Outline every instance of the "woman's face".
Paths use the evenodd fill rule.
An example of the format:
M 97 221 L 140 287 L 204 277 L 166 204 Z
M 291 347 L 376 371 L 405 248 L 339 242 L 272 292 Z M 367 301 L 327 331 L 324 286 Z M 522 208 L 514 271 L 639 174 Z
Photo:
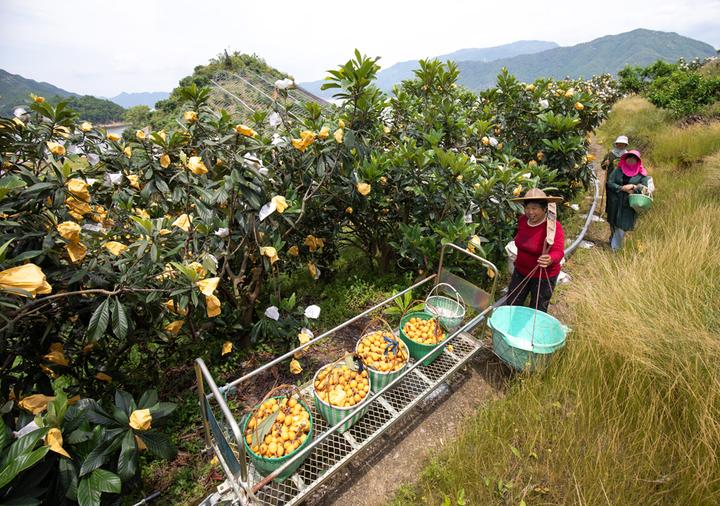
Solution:
M 534 202 L 529 202 L 524 207 L 524 212 L 530 224 L 534 224 L 542 220 L 545 216 L 545 210 L 542 205 Z
M 628 166 L 632 167 L 636 165 L 638 161 L 637 157 L 631 156 L 627 156 L 625 162 Z
M 618 150 L 622 150 L 626 149 L 627 145 L 628 144 L 620 143 L 616 143 L 615 146 Z

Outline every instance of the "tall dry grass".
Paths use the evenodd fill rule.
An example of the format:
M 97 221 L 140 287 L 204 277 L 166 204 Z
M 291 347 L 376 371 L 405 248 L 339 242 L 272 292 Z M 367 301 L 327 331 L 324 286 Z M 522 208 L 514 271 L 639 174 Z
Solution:
M 468 422 L 458 440 L 442 451 L 426 468 L 418 483 L 401 489 L 392 503 L 464 504 L 624 504 L 711 505 L 720 503 L 720 154 L 713 155 L 701 166 L 680 170 L 663 164 L 654 175 L 659 190 L 653 210 L 644 217 L 619 256 L 598 248 L 575 260 L 574 282 L 560 293 L 569 308 L 567 321 L 573 329 L 568 345 L 554 365 L 542 375 L 519 377 L 506 397 L 481 410 Z M 612 116 L 600 134 L 611 138 L 620 121 Z M 629 124 L 634 118 L 626 108 L 622 122 Z M 641 124 L 648 118 L 636 116 Z M 658 122 L 657 129 L 669 128 Z
M 603 144 L 609 148 L 617 135 L 627 135 L 630 140 L 630 148 L 639 148 L 651 164 L 674 167 L 678 166 L 683 167 L 699 162 L 707 155 L 720 150 L 720 121 L 710 121 L 683 126 L 674 125 L 668 113 L 654 106 L 643 97 L 633 96 L 619 102 L 614 106 L 609 117 L 598 135 Z

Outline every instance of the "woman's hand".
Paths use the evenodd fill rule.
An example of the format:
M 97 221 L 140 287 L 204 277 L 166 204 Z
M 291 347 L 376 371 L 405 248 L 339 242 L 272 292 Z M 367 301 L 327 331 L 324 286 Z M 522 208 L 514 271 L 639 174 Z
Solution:
M 636 185 L 632 184 L 628 184 L 621 187 L 621 190 L 627 193 L 632 193 L 635 189 Z
M 552 263 L 552 258 L 547 254 L 543 255 L 542 255 L 538 258 L 538 262 L 537 262 L 540 267 L 545 268 L 549 267 Z

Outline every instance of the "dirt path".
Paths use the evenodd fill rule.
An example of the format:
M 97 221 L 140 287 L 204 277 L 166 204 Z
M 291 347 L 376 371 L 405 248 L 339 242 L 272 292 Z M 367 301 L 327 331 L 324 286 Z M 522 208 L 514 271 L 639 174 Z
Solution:
M 465 419 L 473 414 L 479 406 L 502 396 L 510 372 L 489 350 L 483 349 L 463 370 L 450 379 L 451 384 L 442 384 L 422 403 L 406 416 L 407 423 L 400 422 L 400 427 L 391 430 L 367 448 L 334 478 L 331 485 L 325 486 L 306 502 L 310 505 L 373 506 L 384 504 L 401 484 L 415 481 L 433 451 L 440 450 L 449 441 L 456 437 Z

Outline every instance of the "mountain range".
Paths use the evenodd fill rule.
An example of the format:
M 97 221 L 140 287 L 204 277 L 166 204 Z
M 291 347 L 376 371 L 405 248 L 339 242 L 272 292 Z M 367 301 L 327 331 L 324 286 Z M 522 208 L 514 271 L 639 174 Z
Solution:
M 462 61 L 490 62 L 504 58 L 509 58 L 520 55 L 528 55 L 559 47 L 557 43 L 542 41 L 518 41 L 509 44 L 486 48 L 473 48 L 463 49 L 435 57 L 442 61 L 452 60 L 457 62 Z M 411 60 L 395 64 L 379 72 L 376 81 L 376 85 L 385 91 L 390 91 L 393 85 L 414 77 L 413 71 L 418 67 L 418 60 Z M 319 87 L 323 81 L 317 81 Z
M 562 78 L 566 77 L 579 78 L 605 73 L 615 74 L 627 65 L 646 66 L 658 60 L 674 62 L 682 57 L 688 60 L 716 55 L 715 48 L 706 43 L 671 32 L 654 31 L 645 29 L 638 29 L 622 34 L 606 36 L 568 47 L 561 47 L 553 42 L 533 41 L 524 41 L 488 48 L 466 49 L 434 57 L 443 61 L 451 60 L 456 62 L 460 70 L 459 83 L 471 89 L 480 90 L 494 86 L 498 72 L 504 67 L 523 81 L 529 82 L 542 77 Z M 396 64 L 379 72 L 376 83 L 383 91 L 389 92 L 394 85 L 413 76 L 412 72 L 417 66 L 417 60 Z M 332 90 L 320 91 L 323 80 L 299 84 L 304 88 L 325 98 L 332 98 Z
M 109 98 L 109 100 L 125 108 L 129 108 L 134 106 L 143 105 L 154 108 L 156 102 L 168 98 L 170 94 L 167 92 L 141 92 L 129 93 L 123 92 L 118 95 Z

